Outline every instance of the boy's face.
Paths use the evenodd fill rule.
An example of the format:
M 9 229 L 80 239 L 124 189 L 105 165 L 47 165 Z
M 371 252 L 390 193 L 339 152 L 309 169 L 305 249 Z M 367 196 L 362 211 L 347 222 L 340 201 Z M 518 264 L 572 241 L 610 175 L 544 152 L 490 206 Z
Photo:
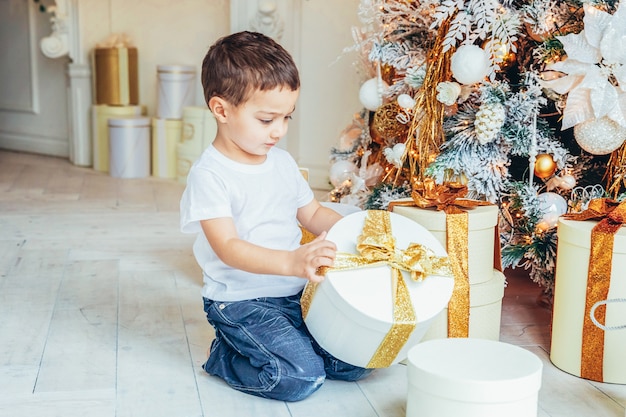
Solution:
M 295 109 L 295 106 L 300 90 L 292 91 L 288 88 L 277 88 L 272 90 L 262 91 L 256 90 L 248 100 L 236 107 L 227 102 L 223 102 L 224 112 L 216 139 L 214 143 L 216 147 L 228 157 L 238 162 L 250 164 L 258 164 L 264 162 L 268 151 L 287 133 L 289 120 Z

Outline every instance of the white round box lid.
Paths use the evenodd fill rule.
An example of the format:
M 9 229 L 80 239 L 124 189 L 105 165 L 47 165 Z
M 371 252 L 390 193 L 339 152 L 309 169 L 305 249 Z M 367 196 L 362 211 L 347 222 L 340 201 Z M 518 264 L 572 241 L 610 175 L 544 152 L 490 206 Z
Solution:
M 151 119 L 149 117 L 133 116 L 129 116 L 125 117 L 117 117 L 108 119 L 108 126 L 113 127 L 150 127 L 151 123 Z
M 195 74 L 196 70 L 195 66 L 187 65 L 157 65 L 157 72 L 160 73 L 186 74 Z
M 431 340 L 418 344 L 408 351 L 408 371 L 410 384 L 425 392 L 441 397 L 474 403 L 507 402 L 525 398 L 538 392 L 541 385 L 541 378 L 543 365 L 538 356 L 527 350 L 517 346 L 497 341 L 474 338 L 449 338 Z
M 352 307 L 352 313 L 369 317 L 371 325 L 378 323 L 381 330 L 388 329 L 393 320 L 393 299 L 391 281 L 391 269 L 388 265 L 361 268 L 357 270 L 328 271 L 325 279 L 320 285 L 331 285 L 335 292 Z M 412 279 L 409 272 L 401 271 L 412 300 L 417 322 L 425 321 L 433 317 L 446 307 L 452 295 L 454 281 L 452 277 L 431 275 L 419 282 Z M 392 233 L 396 240 L 395 246 L 399 249 L 405 249 L 412 243 L 420 244 L 430 249 L 438 256 L 447 256 L 447 252 L 433 234 L 415 221 L 389 211 Z M 361 234 L 368 211 L 357 211 L 341 219 L 328 232 L 327 239 L 334 242 L 340 252 L 356 253 L 357 238 Z

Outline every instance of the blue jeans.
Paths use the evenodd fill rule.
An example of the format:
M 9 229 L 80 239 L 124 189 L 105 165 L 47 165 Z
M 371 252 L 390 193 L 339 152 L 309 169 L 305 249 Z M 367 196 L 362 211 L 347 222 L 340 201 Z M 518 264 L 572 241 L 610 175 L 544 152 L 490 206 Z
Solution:
M 296 401 L 304 399 L 320 388 L 326 378 L 353 381 L 357 380 L 369 374 L 372 370 L 351 365 L 337 359 L 321 348 L 312 338 L 303 321 L 300 304 L 300 293 L 289 297 L 263 298 L 234 302 L 223 302 L 204 299 L 204 308 L 209 322 L 215 329 L 216 336 L 211 346 L 209 358 L 202 368 L 208 373 L 220 377 L 234 389 L 257 396 L 286 401 Z

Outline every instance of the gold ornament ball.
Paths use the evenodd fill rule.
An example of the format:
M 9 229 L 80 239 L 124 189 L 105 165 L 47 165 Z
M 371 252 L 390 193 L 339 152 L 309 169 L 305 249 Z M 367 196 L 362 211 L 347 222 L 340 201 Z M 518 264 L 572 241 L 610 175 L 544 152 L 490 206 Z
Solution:
M 534 175 L 539 178 L 543 179 L 547 178 L 551 176 L 555 173 L 557 167 L 556 163 L 550 154 L 539 154 L 536 158 L 534 169 Z

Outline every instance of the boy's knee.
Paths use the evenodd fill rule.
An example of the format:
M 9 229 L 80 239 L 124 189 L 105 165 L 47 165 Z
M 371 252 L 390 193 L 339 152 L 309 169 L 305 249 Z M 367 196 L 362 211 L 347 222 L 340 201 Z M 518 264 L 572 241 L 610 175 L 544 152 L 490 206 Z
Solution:
M 282 375 L 276 385 L 270 390 L 272 391 L 266 393 L 269 397 L 279 400 L 293 402 L 302 400 L 308 397 L 320 388 L 323 384 L 325 380 L 325 375 L 322 374 L 315 377 L 311 376 L 304 377 L 300 376 Z

